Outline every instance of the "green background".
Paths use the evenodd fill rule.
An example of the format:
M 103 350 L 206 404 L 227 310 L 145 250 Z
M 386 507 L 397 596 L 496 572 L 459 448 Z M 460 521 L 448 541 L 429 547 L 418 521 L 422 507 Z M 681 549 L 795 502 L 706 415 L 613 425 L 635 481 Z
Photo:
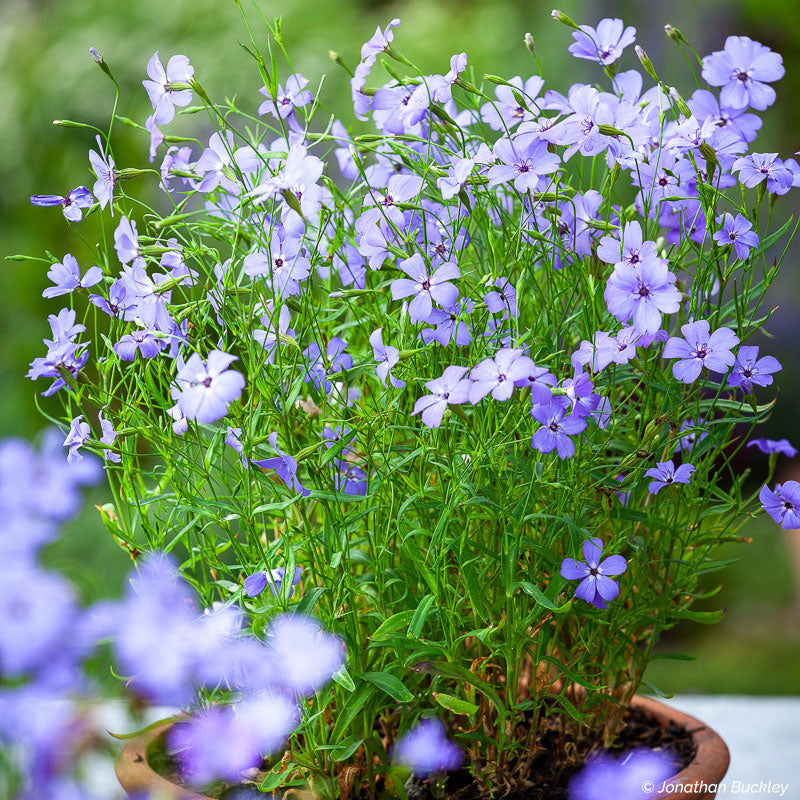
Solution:
M 164 62 L 175 52 L 189 55 L 197 78 L 213 99 L 236 95 L 248 106 L 258 101 L 259 78 L 252 62 L 239 45 L 247 36 L 236 4 L 230 0 L 3 0 L 0 4 L 0 137 L 5 155 L 0 162 L 0 254 L 81 253 L 81 243 L 72 237 L 58 209 L 33 209 L 27 199 L 33 193 L 63 193 L 82 183 L 92 186 L 86 151 L 93 145 L 91 131 L 53 126 L 53 118 L 80 120 L 106 128 L 114 89 L 87 53 L 91 45 L 101 52 L 123 86 L 120 113 L 143 123 L 150 107 L 141 84 L 148 58 L 158 49 Z M 596 67 L 568 56 L 569 30 L 550 19 L 551 5 L 530 0 L 368 2 L 364 0 L 263 0 L 244 7 L 257 32 L 265 32 L 257 12 L 283 19 L 283 35 L 296 69 L 307 76 L 315 90 L 325 74 L 322 96 L 328 108 L 350 123 L 347 77 L 328 57 L 333 49 L 352 65 L 357 62 L 361 43 L 394 16 L 404 21 L 396 33 L 396 47 L 427 72 L 445 72 L 452 53 L 466 51 L 476 79 L 484 73 L 530 76 L 537 65 L 522 43 L 524 32 L 532 32 L 548 86 L 564 91 L 575 80 L 590 81 L 602 78 Z M 789 542 L 800 550 L 800 533 L 786 534 L 764 517 L 749 524 L 744 532 L 753 543 L 729 548 L 723 557 L 741 557 L 723 576 L 727 588 L 707 605 L 728 608 L 726 618 L 713 630 L 690 624 L 670 634 L 661 651 L 696 654 L 697 662 L 661 661 L 654 663 L 647 677 L 663 691 L 800 693 L 800 602 Z M 756 148 L 789 156 L 799 147 L 800 7 L 793 0 L 573 2 L 560 5 L 575 21 L 595 24 L 602 16 L 618 16 L 638 28 L 638 39 L 663 77 L 691 94 L 691 75 L 676 46 L 662 33 L 665 22 L 675 25 L 703 54 L 720 48 L 729 34 L 746 34 L 782 53 L 788 74 L 778 85 L 778 102 L 767 114 Z M 40 298 L 47 281 L 43 263 L 2 261 L 0 271 L 0 435 L 35 435 L 42 425 L 33 384 L 23 377 L 31 358 L 41 354 L 47 316 L 62 306 Z M 92 504 L 106 501 L 101 488 L 91 493 L 82 517 L 67 526 L 63 540 L 49 549 L 46 558 L 76 580 L 87 601 L 119 592 L 130 562 L 105 533 Z M 760 435 L 800 442 L 800 428 L 794 399 L 800 389 L 800 313 L 800 285 L 794 249 L 770 300 L 779 307 L 770 323 L 769 350 L 785 364 L 779 379 L 782 397 Z M 119 166 L 148 167 L 145 134 L 119 126 L 113 143 Z M 789 194 L 777 207 L 776 220 L 797 212 L 797 196 Z M 179 118 L 169 132 L 196 131 L 201 117 Z M 766 460 L 750 450 L 741 468 L 752 466 L 757 478 Z M 630 49 L 621 68 L 639 66 Z M 783 461 L 784 479 L 791 476 L 791 462 Z

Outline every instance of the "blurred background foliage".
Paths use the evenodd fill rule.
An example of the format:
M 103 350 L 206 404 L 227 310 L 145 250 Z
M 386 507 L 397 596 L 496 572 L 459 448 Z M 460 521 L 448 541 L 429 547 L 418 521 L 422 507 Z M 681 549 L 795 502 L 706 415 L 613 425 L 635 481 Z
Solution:
M 189 55 L 197 78 L 213 99 L 235 96 L 244 107 L 255 107 L 261 82 L 252 60 L 238 44 L 248 38 L 234 0 L 1 0 L 0 9 L 0 134 L 6 156 L 0 163 L 0 255 L 74 252 L 81 262 L 82 243 L 72 235 L 58 209 L 33 209 L 27 199 L 33 193 L 64 193 L 80 183 L 92 186 L 86 151 L 93 145 L 92 131 L 53 126 L 53 118 L 77 120 L 107 129 L 114 89 L 88 54 L 96 46 L 114 71 L 122 88 L 120 113 L 143 124 L 150 107 L 141 84 L 148 58 L 158 48 L 164 61 L 175 52 Z M 425 72 L 445 72 L 451 53 L 466 51 L 476 80 L 484 73 L 530 76 L 537 64 L 521 42 L 525 32 L 532 32 L 548 86 L 564 90 L 574 81 L 602 80 L 599 69 L 568 56 L 569 30 L 550 19 L 551 0 L 282 0 L 241 0 L 263 47 L 267 31 L 259 17 L 282 17 L 284 41 L 296 70 L 306 75 L 316 89 L 324 74 L 322 95 L 326 109 L 350 123 L 347 75 L 329 59 L 333 49 L 350 65 L 356 63 L 362 42 L 395 15 L 403 20 L 395 45 Z M 722 576 L 726 589 L 706 604 L 729 610 L 722 623 L 711 629 L 688 625 L 670 634 L 661 651 L 697 654 L 695 662 L 655 661 L 647 678 L 665 692 L 690 691 L 800 694 L 800 579 L 800 534 L 783 533 L 766 518 L 744 528 L 752 544 L 732 546 L 721 556 L 741 559 Z M 665 22 L 678 27 L 702 55 L 721 47 L 727 34 L 747 34 L 783 54 L 787 74 L 778 86 L 778 102 L 767 113 L 757 149 L 791 155 L 800 144 L 800 35 L 797 0 L 564 0 L 560 8 L 579 22 L 593 23 L 605 16 L 619 16 L 638 29 L 638 39 L 666 81 L 691 94 L 691 75 L 676 46 L 662 33 Z M 0 434 L 33 436 L 43 426 L 34 385 L 23 377 L 47 330 L 46 316 L 61 307 L 40 297 L 47 282 L 44 263 L 3 261 L 0 270 Z M 769 299 L 778 308 L 769 324 L 769 350 L 785 364 L 779 380 L 783 397 L 758 435 L 800 443 L 800 420 L 795 410 L 800 381 L 800 287 L 795 246 Z M 50 549 L 47 558 L 74 578 L 88 602 L 120 591 L 129 560 L 102 529 L 94 504 L 108 499 L 98 488 L 80 518 L 66 527 L 64 538 Z M 118 166 L 146 167 L 148 139 L 143 131 L 117 126 L 113 143 Z M 169 131 L 207 137 L 200 115 L 179 118 Z M 776 220 L 798 211 L 797 192 L 778 201 Z M 763 475 L 766 458 L 749 450 L 741 466 Z M 621 68 L 639 67 L 630 49 Z M 785 461 L 783 479 L 792 477 Z

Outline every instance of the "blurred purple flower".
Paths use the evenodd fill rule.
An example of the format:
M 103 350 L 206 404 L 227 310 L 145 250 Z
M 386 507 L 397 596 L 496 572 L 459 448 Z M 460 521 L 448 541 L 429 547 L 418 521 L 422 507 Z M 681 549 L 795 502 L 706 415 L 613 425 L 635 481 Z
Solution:
M 760 438 L 751 440 L 746 446 L 751 447 L 756 446 L 762 453 L 769 454 L 777 453 L 785 455 L 791 459 L 797 455 L 797 449 L 791 445 L 787 439 L 776 440 Z
M 571 779 L 569 785 L 569 796 L 571 800 L 647 800 L 655 793 L 660 794 L 662 784 L 677 773 L 678 767 L 672 756 L 665 752 L 640 748 L 615 757 L 606 752 L 597 753 L 588 759 L 584 768 Z
M 392 762 L 409 768 L 417 775 L 428 777 L 436 772 L 453 771 L 459 768 L 463 762 L 463 754 L 460 748 L 448 739 L 444 726 L 438 718 L 429 718 L 422 720 L 413 728 L 398 739 L 392 754 Z

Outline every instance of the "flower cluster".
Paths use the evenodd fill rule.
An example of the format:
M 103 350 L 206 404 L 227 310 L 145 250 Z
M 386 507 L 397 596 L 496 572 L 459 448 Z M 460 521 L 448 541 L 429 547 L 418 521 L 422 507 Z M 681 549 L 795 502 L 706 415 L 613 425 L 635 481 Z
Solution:
M 770 409 L 758 400 L 782 365 L 754 342 L 767 317 L 758 307 L 780 264 L 767 250 L 788 235 L 789 225 L 770 231 L 776 202 L 800 182 L 798 162 L 754 149 L 762 111 L 773 103 L 782 58 L 748 37 L 733 37 L 699 64 L 705 84 L 686 97 L 666 85 L 621 19 L 580 26 L 558 13 L 573 31 L 569 52 L 596 71 L 597 82 L 552 89 L 541 75 L 472 79 L 466 54 L 454 54 L 438 74 L 422 74 L 395 47 L 396 19 L 365 42 L 350 82 L 354 116 L 373 128 L 357 136 L 337 117 L 324 118 L 307 78 L 293 71 L 281 81 L 276 61 L 254 52 L 264 84 L 259 95 L 218 104 L 209 98 L 186 56 L 150 60 L 144 84 L 154 109 L 144 125 L 168 216 L 141 216 L 118 184 L 150 173 L 118 167 L 106 136 L 88 154 L 96 179 L 84 217 L 113 216 L 113 248 L 67 256 L 50 268 L 48 294 L 69 305 L 50 318 L 52 336 L 28 373 L 64 402 L 68 462 L 97 452 L 125 514 L 106 515 L 106 525 L 120 540 L 184 555 L 184 571 L 213 610 L 207 618 L 187 608 L 185 592 L 162 562 L 148 562 L 147 591 L 131 594 L 116 611 L 124 623 L 116 648 L 143 695 L 185 703 L 193 687 L 238 689 L 244 697 L 235 706 L 213 706 L 175 731 L 176 748 L 201 754 L 185 768 L 195 781 L 236 775 L 271 751 L 302 717 L 302 736 L 290 737 L 293 766 L 316 785 L 330 784 L 331 762 L 347 761 L 368 780 L 393 759 L 422 776 L 454 768 L 462 761 L 430 706 L 474 719 L 457 727 L 475 773 L 508 788 L 507 764 L 486 764 L 486 753 L 511 750 L 510 732 L 523 710 L 561 701 L 587 746 L 611 737 L 616 723 L 592 697 L 628 702 L 659 633 L 687 615 L 708 553 L 760 506 L 727 456 Z M 800 527 L 798 486 L 788 481 L 761 492 L 761 504 L 785 528 Z M 207 107 L 216 127 L 186 144 L 163 131 L 193 98 Z M 146 618 L 161 618 L 176 644 L 154 665 Z M 586 667 L 587 702 L 550 692 Z M 300 694 L 304 711 L 276 707 L 269 730 L 255 723 L 268 704 Z M 788 442 L 754 441 L 763 452 L 794 454 Z M 241 636 L 243 612 L 265 639 Z M 489 740 L 464 734 L 498 721 Z M 643 70 L 618 66 L 636 53 Z M 217 754 L 210 743 L 222 734 L 229 746 Z M 351 659 L 340 671 L 343 641 Z M 382 732 L 404 710 L 401 726 Z M 378 60 L 391 78 L 380 84 Z

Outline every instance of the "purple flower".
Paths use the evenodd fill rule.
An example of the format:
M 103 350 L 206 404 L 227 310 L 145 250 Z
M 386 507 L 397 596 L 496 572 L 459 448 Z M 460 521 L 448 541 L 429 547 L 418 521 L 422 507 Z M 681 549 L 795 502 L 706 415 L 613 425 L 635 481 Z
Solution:
M 296 332 L 289 327 L 291 322 L 290 311 L 288 305 L 282 305 L 276 319 L 274 312 L 274 301 L 267 301 L 267 313 L 261 316 L 261 323 L 266 328 L 253 330 L 253 339 L 261 345 L 266 352 L 266 363 L 272 364 L 278 347 L 282 342 L 282 337 L 296 339 Z
M 698 421 L 690 418 L 682 422 L 679 430 L 680 434 L 687 430 L 691 432 L 679 437 L 674 449 L 675 454 L 681 451 L 692 452 L 695 444 L 700 442 L 708 437 L 708 432 L 704 426 L 706 421 L 702 416 Z
M 193 76 L 194 70 L 186 56 L 182 55 L 175 55 L 170 58 L 165 71 L 156 51 L 147 63 L 147 73 L 150 80 L 143 80 L 142 83 L 147 92 L 154 110 L 152 117 L 155 123 L 159 125 L 168 124 L 175 116 L 175 106 L 187 106 L 192 100 L 192 90 L 187 86 L 179 86 L 189 82 Z
M 141 256 L 139 247 L 137 227 L 135 221 L 129 221 L 127 217 L 123 215 L 114 233 L 114 246 L 120 261 L 125 266 Z
M 517 302 L 517 295 L 516 290 L 512 284 L 504 277 L 499 277 L 494 280 L 491 286 L 496 287 L 487 293 L 484 297 L 484 302 L 491 313 L 504 313 L 513 318 L 518 317 Z
M 567 415 L 567 409 L 561 405 L 551 401 L 547 404 L 537 404 L 532 407 L 531 414 L 542 426 L 533 434 L 532 445 L 535 449 L 543 453 L 549 453 L 555 450 L 561 460 L 572 457 L 575 451 L 575 446 L 570 436 L 575 435 L 583 431 L 587 425 L 586 419 L 575 413 Z
M 738 350 L 733 368 L 728 378 L 728 385 L 738 387 L 746 394 L 752 393 L 754 385 L 765 387 L 771 385 L 773 381 L 772 374 L 783 368 L 776 358 L 769 356 L 758 358 L 759 347 L 742 345 Z
M 325 631 L 315 619 L 297 614 L 283 614 L 272 619 L 266 634 L 268 645 L 268 656 L 272 666 L 275 683 L 301 695 L 309 695 L 321 688 L 345 665 L 345 646 L 340 638 Z
M 396 743 L 392 756 L 393 762 L 407 767 L 419 776 L 429 776 L 437 772 L 458 770 L 463 761 L 463 754 L 459 747 L 448 739 L 444 726 L 440 720 L 434 717 L 422 720 L 412 729 L 400 737 Z
M 121 280 L 116 280 L 110 285 L 108 298 L 95 294 L 89 295 L 89 300 L 106 314 L 116 317 L 124 317 L 131 309 L 135 308 L 135 303 L 126 301 L 126 294 L 125 282 Z
M 470 373 L 470 379 L 472 383 L 469 393 L 469 400 L 473 405 L 477 403 L 490 392 L 495 400 L 502 401 L 508 400 L 511 396 L 515 387 L 515 382 L 526 379 L 531 373 L 535 366 L 531 359 L 525 355 L 522 349 L 503 348 L 497 352 L 493 358 L 486 359 L 473 367 Z
M 136 356 L 137 351 L 141 354 L 142 358 L 151 358 L 157 355 L 163 346 L 163 340 L 155 338 L 152 331 L 142 329 L 123 335 L 119 341 L 113 345 L 113 349 L 116 355 L 123 361 L 134 361 Z
M 664 358 L 680 359 L 673 364 L 672 371 L 675 378 L 685 383 L 691 383 L 697 379 L 704 367 L 713 372 L 724 373 L 737 361 L 731 349 L 739 343 L 738 337 L 728 327 L 721 327 L 711 334 L 708 320 L 699 320 L 684 325 L 680 328 L 684 338 L 672 337 L 666 343 L 663 353 Z
M 343 459 L 335 459 L 331 463 L 331 467 L 334 471 L 334 483 L 335 489 L 347 495 L 356 496 L 363 496 L 367 493 L 368 476 L 359 466 Z
M 351 355 L 346 352 L 347 342 L 335 336 L 330 339 L 326 347 L 326 356 L 324 360 L 318 342 L 313 342 L 302 352 L 308 363 L 303 382 L 313 382 L 317 389 L 322 390 L 326 393 L 331 393 L 335 388 L 333 382 L 328 379 L 330 375 L 334 375 L 342 370 L 352 369 L 353 363 Z
M 475 162 L 473 158 L 464 158 L 452 157 L 450 166 L 448 170 L 448 174 L 437 179 L 437 185 L 441 193 L 444 200 L 449 200 L 459 194 L 472 172 Z
M 277 475 L 287 486 L 303 496 L 307 496 L 311 493 L 302 485 L 297 476 L 298 462 L 291 456 L 282 452 L 277 446 L 278 432 L 271 432 L 268 437 L 269 444 L 277 454 L 275 457 L 259 460 L 252 460 L 254 464 L 265 470 L 275 469 Z
M 5 677 L 18 677 L 37 673 L 41 682 L 55 683 L 54 689 L 64 680 L 68 686 L 75 678 L 75 659 L 69 656 L 78 653 L 77 641 L 78 607 L 71 585 L 60 574 L 45 571 L 36 566 L 24 566 L 20 564 L 4 564 L 4 575 L 0 585 L 0 613 L 4 622 L 0 628 L 0 670 Z M 0 701 L 8 694 L 6 689 L 0 695 Z M 68 671 L 59 675 L 63 666 Z M 0 709 L 0 719 L 5 716 Z
M 413 202 L 419 194 L 422 188 L 422 178 L 415 175 L 395 174 L 390 177 L 383 192 L 371 187 L 364 198 L 364 209 L 370 209 L 368 219 L 372 222 L 376 221 L 384 215 L 397 227 L 401 229 L 405 227 L 405 220 L 404 213 L 397 205 Z
M 607 603 L 615 599 L 619 593 L 619 585 L 608 576 L 616 576 L 626 572 L 627 561 L 621 555 L 612 555 L 600 562 L 604 545 L 600 538 L 590 538 L 583 543 L 584 562 L 577 561 L 573 558 L 564 558 L 561 568 L 561 576 L 568 580 L 581 580 L 575 591 L 575 596 L 601 609 L 607 608 Z
M 416 401 L 412 415 L 420 413 L 423 424 L 430 428 L 440 427 L 444 413 L 448 405 L 468 402 L 471 382 L 463 377 L 468 368 L 457 366 L 448 366 L 444 371 L 441 377 L 427 382 L 425 386 L 431 393 L 421 397 Z
M 746 445 L 749 447 L 756 446 L 761 452 L 767 454 L 780 453 L 784 454 L 788 457 L 792 458 L 797 455 L 797 449 L 791 445 L 787 439 L 774 440 L 761 438 L 752 440 Z
M 503 137 L 496 142 L 493 151 L 501 163 L 491 167 L 487 174 L 489 187 L 511 181 L 518 192 L 523 194 L 529 190 L 534 192 L 540 183 L 540 176 L 555 172 L 559 167 L 560 159 L 557 154 L 548 151 L 548 142 L 541 139 L 528 139 L 524 145 L 518 139 L 513 143 L 509 138 Z
M 721 87 L 720 102 L 724 105 L 733 109 L 742 109 L 749 106 L 757 110 L 764 110 L 775 102 L 775 89 L 765 84 L 781 79 L 785 73 L 781 56 L 763 45 L 745 36 L 730 36 L 726 40 L 723 50 L 714 52 L 702 59 L 702 76 L 706 82 L 713 86 Z
M 74 222 L 82 221 L 83 209 L 91 207 L 94 201 L 92 194 L 85 186 L 80 186 L 71 190 L 66 196 L 54 195 L 34 195 L 30 197 L 31 204 L 35 206 L 44 207 L 62 206 L 64 215 L 67 220 Z
M 427 267 L 420 253 L 416 253 L 408 259 L 398 262 L 398 267 L 410 278 L 395 280 L 391 285 L 392 300 L 414 296 L 409 306 L 409 317 L 412 322 L 426 322 L 432 310 L 432 304 L 434 300 L 441 305 L 447 307 L 454 305 L 458 297 L 458 288 L 450 280 L 460 277 L 460 271 L 455 262 L 444 262 L 429 276 Z
M 79 415 L 72 420 L 70 425 L 70 429 L 63 443 L 69 450 L 67 457 L 67 463 L 71 465 L 78 463 L 83 459 L 83 455 L 77 451 L 90 440 L 91 436 L 89 425 L 83 419 L 83 415 Z
M 227 414 L 229 404 L 239 398 L 245 386 L 245 379 L 238 371 L 227 369 L 236 357 L 217 350 L 212 350 L 205 363 L 198 353 L 193 353 L 188 360 L 178 371 L 176 379 L 179 389 L 177 404 L 187 419 L 194 419 L 202 423 L 213 423 Z
M 305 257 L 300 238 L 292 236 L 282 229 L 275 231 L 270 242 L 269 253 L 261 252 L 246 255 L 244 261 L 244 271 L 252 277 L 268 276 L 273 291 L 281 296 L 300 295 L 300 283 L 308 278 L 311 268 L 309 260 Z
M 639 333 L 656 333 L 661 326 L 662 313 L 675 313 L 680 309 L 681 294 L 675 285 L 675 275 L 668 270 L 667 262 L 659 258 L 651 258 L 632 266 L 623 262 L 617 264 L 607 282 L 604 296 L 609 310 L 620 322 L 625 323 L 632 319 L 633 328 Z
M 51 298 L 70 293 L 78 288 L 86 288 L 96 285 L 103 277 L 103 270 L 97 266 L 90 267 L 82 279 L 80 275 L 80 268 L 76 259 L 71 254 L 66 254 L 61 262 L 53 264 L 48 273 L 48 277 L 55 285 L 44 290 L 42 296 L 46 298 Z
M 489 102 L 481 107 L 481 118 L 492 130 L 503 131 L 514 127 L 523 121 L 530 121 L 534 119 L 534 114 L 529 110 L 521 105 L 515 96 L 515 92 L 523 98 L 526 103 L 535 106 L 536 100 L 544 84 L 544 80 L 539 76 L 533 76 L 526 80 L 524 84 L 520 76 L 514 76 L 508 81 L 508 85 L 500 85 L 495 88 L 496 102 Z
M 268 585 L 275 596 L 278 597 L 285 575 L 285 567 L 280 567 L 272 570 L 264 570 L 253 573 L 246 578 L 243 585 L 244 593 L 251 598 L 260 595 Z M 296 567 L 289 592 L 289 598 L 293 593 L 293 587 L 297 585 L 301 579 L 302 571 L 302 567 Z
M 782 160 L 777 157 L 777 153 L 752 153 L 735 160 L 731 169 L 739 174 L 739 182 L 747 188 L 752 188 L 767 180 L 766 187 L 769 193 L 780 195 L 786 194 L 792 186 L 794 181 L 794 175 L 792 171 Z
M 545 367 L 537 367 L 532 361 L 528 371 L 524 377 L 517 380 L 514 384 L 519 388 L 529 387 L 531 391 L 531 399 L 533 405 L 548 405 L 551 401 L 553 397 L 551 387 L 556 386 L 557 381 L 554 375 Z
M 648 486 L 648 490 L 650 494 L 655 495 L 665 486 L 675 483 L 689 483 L 691 476 L 696 470 L 693 465 L 686 463 L 682 464 L 676 469 L 672 461 L 658 462 L 655 468 L 648 469 L 645 473 L 645 477 L 650 477 L 654 479 Z
M 228 706 L 212 706 L 193 715 L 189 721 L 176 724 L 169 732 L 169 748 L 177 758 L 181 775 L 190 785 L 201 786 L 222 778 L 232 782 L 239 782 L 244 771 L 258 766 L 263 759 L 251 734 L 243 725 L 239 724 L 233 708 Z
M 764 510 L 785 530 L 795 530 L 800 529 L 800 483 L 791 479 L 782 484 L 776 484 L 774 490 L 770 490 L 765 484 L 758 495 Z
M 112 446 L 118 435 L 110 421 L 104 417 L 101 409 L 98 414 L 101 430 L 100 443 Z M 103 452 L 104 459 L 114 463 L 118 463 L 122 460 L 120 454 L 106 448 Z
M 636 267 L 646 261 L 658 258 L 656 242 L 644 241 L 640 222 L 633 221 L 625 224 L 621 239 L 611 235 L 603 237 L 598 244 L 597 251 L 597 256 L 606 263 L 615 264 L 624 264 L 631 267 Z
M 286 82 L 285 88 L 279 85 L 276 97 L 273 101 L 269 91 L 265 86 L 258 91 L 267 98 L 258 108 L 258 115 L 270 114 L 280 119 L 285 119 L 293 113 L 294 109 L 303 107 L 312 102 L 313 98 L 311 91 L 305 89 L 309 81 L 303 76 L 299 74 L 289 76 Z
M 376 373 L 385 387 L 387 376 L 394 388 L 401 388 L 405 386 L 405 382 L 393 376 L 391 370 L 399 362 L 399 349 L 388 345 L 384 345 L 382 338 L 382 327 L 372 332 L 369 338 L 370 345 L 372 346 L 375 360 L 380 362 L 376 369 Z
M 661 786 L 676 774 L 678 768 L 671 756 L 665 752 L 641 748 L 616 757 L 606 752 L 597 753 L 588 759 L 584 768 L 569 781 L 569 798 L 573 800 L 646 800 L 655 791 L 659 795 Z M 644 787 L 653 787 L 649 792 Z
M 580 30 L 573 31 L 572 35 L 576 42 L 569 46 L 569 51 L 574 57 L 594 61 L 606 66 L 613 63 L 620 58 L 625 48 L 635 41 L 636 29 L 630 26 L 626 27 L 621 19 L 615 19 L 605 18 L 600 21 L 595 29 L 588 25 L 579 25 Z
M 706 121 L 710 118 L 712 123 L 721 131 L 732 131 L 747 142 L 752 142 L 762 126 L 762 121 L 757 115 L 745 113 L 745 109 L 735 109 L 719 103 L 715 95 L 707 90 L 697 89 L 687 103 L 694 117 L 700 121 Z
M 454 306 L 441 309 L 433 308 L 426 321 L 436 326 L 432 328 L 425 328 L 420 331 L 420 336 L 426 345 L 434 341 L 446 347 L 453 340 L 458 347 L 463 347 L 469 345 L 473 339 L 468 322 L 459 317 L 463 314 L 468 316 L 471 312 L 474 305 L 471 300 L 457 302 Z
M 740 214 L 735 217 L 728 213 L 717 217 L 717 224 L 723 226 L 714 234 L 713 238 L 721 247 L 732 245 L 738 259 L 746 258 L 751 249 L 758 246 L 760 237 L 752 230 L 753 226 L 747 218 Z
M 104 156 L 90 149 L 89 158 L 91 166 L 97 178 L 92 190 L 102 210 L 111 202 L 116 182 L 115 162 L 110 155 Z M 99 152 L 103 154 L 104 150 L 99 134 L 96 138 Z M 113 203 L 112 205 L 112 216 L 113 214 Z

